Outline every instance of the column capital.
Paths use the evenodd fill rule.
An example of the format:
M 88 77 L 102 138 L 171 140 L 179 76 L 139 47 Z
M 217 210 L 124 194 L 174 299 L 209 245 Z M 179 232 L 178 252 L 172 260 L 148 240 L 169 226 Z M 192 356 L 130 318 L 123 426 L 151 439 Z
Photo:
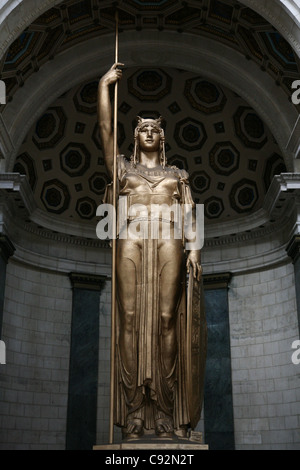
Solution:
M 290 242 L 289 243 L 286 249 L 288 256 L 290 256 L 292 259 L 294 265 L 299 258 L 300 256 L 300 235 L 294 235 Z
M 0 234 L 0 254 L 6 263 L 7 263 L 9 258 L 13 255 L 15 251 L 15 247 L 7 236 L 2 234 L 1 236 Z
M 104 287 L 105 282 L 107 278 L 106 276 L 97 275 L 84 273 L 69 273 L 69 277 L 73 288 L 79 288 L 88 290 L 92 290 L 101 291 Z
M 212 289 L 224 289 L 224 288 L 228 289 L 232 276 L 233 275 L 230 272 L 226 273 L 219 273 L 203 275 L 203 280 L 204 288 L 205 290 Z

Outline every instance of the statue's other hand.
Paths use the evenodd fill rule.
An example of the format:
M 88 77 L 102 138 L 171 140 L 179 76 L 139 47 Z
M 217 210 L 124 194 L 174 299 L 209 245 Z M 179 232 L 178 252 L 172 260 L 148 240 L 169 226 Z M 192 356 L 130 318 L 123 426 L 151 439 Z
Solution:
M 192 265 L 193 270 L 193 274 L 194 278 L 200 281 L 202 274 L 202 268 L 201 263 L 200 252 L 198 251 L 191 251 L 188 256 L 187 261 L 187 265 L 186 263 L 188 273 L 190 272 L 190 268 Z

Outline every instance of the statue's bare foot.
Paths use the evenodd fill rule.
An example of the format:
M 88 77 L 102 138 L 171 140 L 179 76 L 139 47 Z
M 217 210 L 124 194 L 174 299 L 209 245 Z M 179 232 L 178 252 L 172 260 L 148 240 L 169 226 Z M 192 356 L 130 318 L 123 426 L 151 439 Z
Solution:
M 167 418 L 160 418 L 155 421 L 155 430 L 156 434 L 160 437 L 172 437 L 173 435 L 174 429 L 172 420 L 170 418 L 166 417 Z
M 128 419 L 126 432 L 127 436 L 126 437 L 131 439 L 135 439 L 141 437 L 143 434 L 143 420 L 142 420 L 138 418 L 130 418 L 132 419 Z

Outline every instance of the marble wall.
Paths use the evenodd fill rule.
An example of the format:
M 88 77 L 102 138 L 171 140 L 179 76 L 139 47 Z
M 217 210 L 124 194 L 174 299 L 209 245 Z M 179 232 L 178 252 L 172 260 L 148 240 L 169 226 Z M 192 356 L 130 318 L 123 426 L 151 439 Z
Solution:
M 6 279 L 2 334 L 7 347 L 7 364 L 0 369 L 0 449 L 65 449 L 75 436 L 78 445 L 78 423 L 83 419 L 83 427 L 89 428 L 90 440 L 86 445 L 107 443 L 109 431 L 110 355 L 110 318 L 111 288 L 109 279 L 100 291 L 73 290 L 69 275 L 31 266 L 10 257 L 6 270 Z M 239 274 L 233 273 L 228 287 L 206 290 L 206 300 L 209 335 L 206 390 L 202 424 L 211 448 L 262 449 L 300 449 L 300 407 L 299 367 L 291 362 L 292 342 L 299 338 L 296 298 L 296 287 L 300 267 L 287 260 L 272 268 Z M 120 432 L 116 429 L 115 440 L 120 441 Z
M 294 365 L 291 360 L 292 351 L 291 346 L 298 334 L 294 269 L 292 262 L 274 268 L 246 274 L 233 276 L 230 286 L 229 295 L 232 368 L 235 439 L 236 449 L 300 449 L 300 411 L 299 366 Z
M 71 284 L 68 276 L 32 268 L 11 260 L 7 265 L 2 337 L 6 344 L 6 365 L 1 365 L 0 374 L 0 449 L 65 449 L 68 393 L 72 300 Z

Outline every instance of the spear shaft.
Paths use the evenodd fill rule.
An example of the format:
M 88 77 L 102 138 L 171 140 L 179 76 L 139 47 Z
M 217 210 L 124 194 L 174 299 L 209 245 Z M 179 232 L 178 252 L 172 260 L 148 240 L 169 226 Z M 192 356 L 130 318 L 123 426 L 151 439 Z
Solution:
M 112 444 L 114 437 L 114 403 L 115 381 L 115 354 L 116 332 L 116 264 L 117 258 L 116 254 L 117 222 L 117 124 L 118 102 L 118 80 L 115 84 L 114 95 L 114 110 L 113 137 L 114 135 L 113 144 L 113 204 L 115 211 L 113 226 L 112 253 L 112 284 L 111 301 L 112 305 L 111 326 L 111 357 L 110 380 L 110 418 L 109 439 L 109 443 Z M 118 63 L 119 59 L 119 34 L 118 27 L 119 19 L 117 10 L 115 17 L 116 26 L 115 45 L 115 63 Z

